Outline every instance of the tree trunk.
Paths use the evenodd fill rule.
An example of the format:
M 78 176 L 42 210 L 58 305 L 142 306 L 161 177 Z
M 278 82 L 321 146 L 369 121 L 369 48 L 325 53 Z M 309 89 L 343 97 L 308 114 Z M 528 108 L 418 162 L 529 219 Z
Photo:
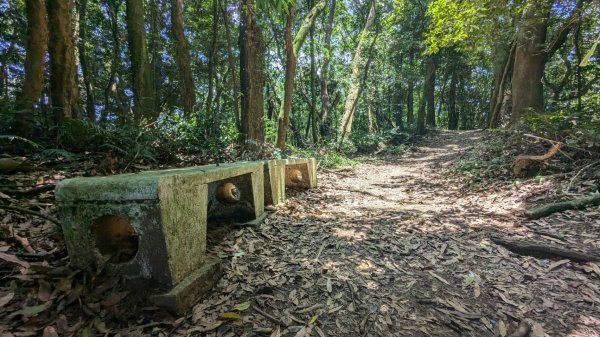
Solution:
M 317 17 L 321 14 L 325 7 L 326 0 L 322 0 L 314 6 L 304 20 L 302 25 L 292 41 L 293 16 L 296 8 L 292 5 L 288 5 L 288 12 L 286 16 L 286 24 L 284 32 L 286 55 L 286 65 L 284 89 L 284 96 L 280 108 L 278 119 L 278 130 L 276 144 L 277 148 L 284 150 L 285 146 L 290 119 L 289 117 L 291 109 L 295 75 L 295 71 L 298 53 Z
M 328 71 L 332 53 L 331 46 L 331 39 L 333 24 L 333 22 L 335 15 L 336 0 L 332 0 L 331 6 L 329 9 L 329 13 L 325 27 L 324 46 L 324 51 L 323 60 L 320 73 L 321 102 L 320 123 L 320 132 L 322 137 L 327 137 L 330 132 L 329 112 L 331 108 L 329 90 L 327 82 L 328 80 Z
M 459 70 L 453 68 L 450 80 L 449 94 L 448 99 L 448 130 L 457 130 L 459 121 L 456 106 L 456 100 L 457 78 L 457 71 Z
M 505 104 L 507 95 L 506 90 L 507 84 L 512 73 L 514 63 L 514 59 L 516 47 L 516 43 L 511 43 L 511 47 L 503 65 L 500 80 L 494 90 L 496 93 L 492 95 L 492 109 L 490 113 L 489 128 L 496 128 L 499 126 L 502 109 Z
M 213 95 L 214 87 L 214 82 L 216 74 L 215 72 L 216 64 L 217 47 L 218 27 L 218 0 L 212 0 L 212 28 L 211 41 L 208 58 L 208 86 L 206 104 L 206 115 L 213 124 L 216 120 L 212 114 Z M 216 126 L 217 125 L 212 125 L 211 128 Z
M 395 107 L 394 112 L 395 118 L 396 128 L 401 129 L 404 127 L 403 122 L 403 107 L 404 101 L 403 103 L 404 93 L 401 85 L 399 81 L 396 85 L 397 85 L 395 97 Z M 388 95 L 388 97 L 390 96 L 392 95 Z
M 264 126 L 263 88 L 265 79 L 264 72 L 264 49 L 261 30 L 255 19 L 254 14 L 255 9 L 253 0 L 242 0 L 240 7 L 239 45 L 240 55 L 240 86 L 242 99 L 241 100 L 241 125 L 240 140 L 244 143 L 251 143 L 255 146 L 263 143 L 265 135 Z
M 18 96 L 16 101 L 17 111 L 16 122 L 17 134 L 23 137 L 29 138 L 32 134 L 34 103 L 39 99 L 44 86 L 44 74 L 45 62 L 44 58 L 47 50 L 48 30 L 45 0 L 27 0 L 25 3 L 27 18 L 27 35 L 25 44 L 26 50 L 25 69 L 25 76 L 22 89 Z
M 118 18 L 119 4 L 115 2 L 108 3 L 107 10 L 110 20 L 112 43 L 112 57 L 110 65 L 110 73 L 105 91 L 105 106 L 101 115 L 101 120 L 106 121 L 110 109 L 113 108 L 120 123 L 125 123 L 129 120 L 130 116 L 127 114 L 130 108 L 128 102 L 122 98 L 126 96 L 122 93 L 122 88 L 117 81 L 117 75 L 119 71 L 121 63 L 121 41 Z M 110 104 L 110 100 L 111 96 L 114 102 L 113 106 Z
M 86 46 L 87 36 L 87 0 L 80 0 L 79 5 L 79 42 L 78 47 L 80 64 L 86 93 L 86 115 L 89 120 L 94 121 L 96 120 L 95 98 L 93 73 L 90 68 L 87 50 Z
M 424 93 L 426 101 L 427 108 L 426 121 L 428 126 L 434 127 L 436 126 L 435 115 L 435 104 L 434 100 L 435 90 L 436 70 L 436 66 L 434 57 L 430 56 L 427 60 L 426 66 L 427 80 Z
M 285 49 L 286 53 L 285 72 L 284 94 L 282 106 L 278 120 L 278 130 L 276 142 L 276 147 L 282 150 L 285 149 L 287 132 L 289 124 L 289 113 L 291 109 L 296 62 L 296 56 L 293 49 L 292 33 L 293 19 L 295 11 L 295 6 L 291 2 L 288 6 L 288 10 L 286 16 L 286 21 L 284 31 Z
M 530 109 L 538 111 L 542 111 L 544 107 L 542 80 L 546 61 L 545 43 L 549 13 L 551 3 L 541 0 L 529 0 L 524 8 L 523 13 L 518 24 L 517 33 L 515 60 L 512 84 L 512 97 L 513 103 L 511 121 L 511 125 L 516 125 L 522 116 L 526 115 Z
M 77 117 L 77 112 L 78 90 L 76 80 L 75 49 L 74 50 L 72 27 L 71 22 L 72 0 L 48 0 L 48 18 L 49 36 L 50 76 L 51 97 L 53 114 L 55 123 L 59 124 L 63 122 L 65 118 L 73 118 Z
M 340 127 L 340 145 L 343 141 L 344 137 L 351 132 L 353 116 L 356 108 L 362 87 L 360 79 L 361 75 L 362 59 L 362 53 L 365 44 L 370 37 L 370 29 L 375 20 L 376 12 L 376 2 L 373 0 L 369 12 L 364 28 L 360 34 L 358 44 L 352 60 L 351 69 L 350 85 L 346 99 L 342 121 Z
M 186 117 L 190 117 L 194 112 L 195 102 L 196 102 L 195 87 L 191 69 L 191 63 L 189 49 L 189 44 L 184 33 L 183 4 L 183 0 L 171 0 L 171 25 L 175 54 L 175 60 L 178 68 L 182 89 L 182 93 L 183 109 Z
M 144 118 L 151 122 L 158 118 L 155 114 L 155 101 L 152 77 L 152 69 L 148 58 L 146 38 L 144 0 L 128 0 L 126 3 L 126 20 L 128 36 L 129 50 L 131 65 L 132 83 L 134 98 L 134 105 L 133 109 L 135 122 L 141 122 Z
M 311 132 L 312 136 L 313 144 L 318 144 L 319 131 L 318 114 L 316 105 L 317 100 L 316 91 L 316 76 L 317 78 L 316 69 L 315 49 L 314 36 L 314 24 L 311 24 L 310 27 L 310 85 L 311 100 L 310 109 L 310 116 L 312 124 L 312 128 Z M 324 10 L 326 2 L 322 0 Z M 314 0 L 310 0 L 309 3 L 314 3 Z
M 429 114 L 429 107 L 431 107 L 433 117 L 435 120 L 435 112 L 433 104 L 433 94 L 434 88 L 433 81 L 435 74 L 435 65 L 433 61 L 432 57 L 428 57 L 425 63 L 425 80 L 423 86 L 423 93 L 418 111 L 416 132 L 419 136 L 425 134 L 426 130 L 425 124 L 426 120 L 426 108 L 427 110 L 427 114 Z
M 414 124 L 414 80 L 410 74 L 407 83 L 407 96 L 406 100 L 407 106 L 407 123 L 409 126 Z M 414 49 L 411 48 L 409 51 L 409 66 L 413 66 L 414 56 Z
M 235 57 L 233 53 L 231 26 L 229 17 L 225 3 L 221 8 L 223 15 L 223 20 L 225 28 L 227 47 L 228 62 L 231 70 L 231 76 L 233 95 L 232 100 L 234 116 L 235 116 L 236 126 L 239 132 L 241 129 L 240 121 L 239 98 L 239 87 L 238 76 L 235 65 Z

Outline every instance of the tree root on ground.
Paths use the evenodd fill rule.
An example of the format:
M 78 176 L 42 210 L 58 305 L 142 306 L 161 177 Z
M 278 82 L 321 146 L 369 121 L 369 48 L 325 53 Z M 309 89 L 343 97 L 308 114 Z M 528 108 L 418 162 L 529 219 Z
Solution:
M 555 246 L 533 241 L 523 240 L 514 240 L 492 236 L 491 239 L 494 243 L 501 245 L 513 252 L 520 255 L 527 255 L 542 258 L 549 258 L 562 257 L 581 262 L 591 262 L 600 261 L 600 257 Z

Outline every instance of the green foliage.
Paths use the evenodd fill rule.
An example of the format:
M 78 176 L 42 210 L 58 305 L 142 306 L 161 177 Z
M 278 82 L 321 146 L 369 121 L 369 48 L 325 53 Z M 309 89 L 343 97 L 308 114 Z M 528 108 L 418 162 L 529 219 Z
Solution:
M 330 168 L 336 168 L 354 166 L 359 164 L 360 162 L 356 160 L 350 158 L 341 152 L 324 150 L 318 151 L 311 149 L 307 149 L 291 148 L 292 152 L 294 156 L 303 157 L 312 157 L 316 158 L 320 166 Z
M 555 112 L 535 113 L 529 115 L 525 120 L 525 126 L 534 133 L 554 140 L 563 141 L 570 145 L 584 149 L 595 151 L 600 150 L 600 112 L 586 111 L 570 111 L 560 110 Z

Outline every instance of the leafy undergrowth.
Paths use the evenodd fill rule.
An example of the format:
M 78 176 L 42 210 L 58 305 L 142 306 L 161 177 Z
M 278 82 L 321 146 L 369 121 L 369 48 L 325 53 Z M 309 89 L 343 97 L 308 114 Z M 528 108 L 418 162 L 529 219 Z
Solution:
M 600 178 L 598 169 L 599 165 L 596 148 L 585 149 L 576 145 L 568 145 L 572 142 L 565 141 L 558 153 L 548 159 L 538 162 L 537 172 L 533 173 L 530 177 L 517 177 L 514 173 L 514 161 L 517 156 L 526 155 L 544 155 L 549 149 L 551 144 L 547 139 L 538 137 L 521 130 L 512 131 L 508 130 L 492 130 L 487 133 L 483 140 L 462 153 L 459 160 L 450 167 L 449 174 L 454 177 L 461 179 L 466 187 L 472 189 L 487 189 L 491 183 L 511 184 L 518 188 L 523 182 L 528 181 L 541 184 L 549 180 L 554 181 L 557 193 L 569 194 L 573 186 L 589 186 L 592 192 L 596 181 Z

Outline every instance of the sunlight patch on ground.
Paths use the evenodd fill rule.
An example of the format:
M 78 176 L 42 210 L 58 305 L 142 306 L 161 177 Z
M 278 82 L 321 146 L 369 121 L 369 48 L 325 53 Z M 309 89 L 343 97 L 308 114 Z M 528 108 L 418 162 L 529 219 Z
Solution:
M 600 318 L 591 316 L 582 315 L 580 316 L 576 326 L 575 326 L 573 331 L 568 334 L 567 337 L 600 337 Z

